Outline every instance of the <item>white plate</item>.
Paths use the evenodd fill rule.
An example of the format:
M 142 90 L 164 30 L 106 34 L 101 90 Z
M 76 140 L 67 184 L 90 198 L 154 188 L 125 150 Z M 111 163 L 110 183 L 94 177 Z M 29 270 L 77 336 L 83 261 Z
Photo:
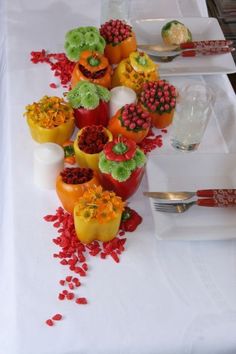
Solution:
M 236 72 L 236 67 L 231 53 L 226 54 L 200 57 L 188 58 L 179 57 L 168 63 L 159 63 L 159 73 L 164 76 L 203 74 L 223 74 Z M 192 18 L 174 18 L 177 20 L 185 24 L 191 31 L 194 41 L 203 40 L 210 40 L 225 39 L 224 35 L 218 22 L 215 18 L 199 17 L 194 17 Z M 141 44 L 162 43 L 161 32 L 162 27 L 169 21 L 173 20 L 173 18 L 162 18 L 160 19 L 150 19 L 132 20 L 131 23 L 136 34 L 138 43 Z
M 147 166 L 147 172 L 149 191 L 195 191 L 199 189 L 220 188 L 236 188 L 236 154 L 210 154 L 188 153 L 181 153 L 179 154 L 157 154 L 149 158 Z M 216 208 L 193 206 L 187 211 L 181 214 L 173 214 L 161 213 L 154 210 L 153 203 L 154 199 L 150 199 L 155 227 L 155 233 L 158 239 L 165 240 L 222 240 L 236 238 L 236 208 Z

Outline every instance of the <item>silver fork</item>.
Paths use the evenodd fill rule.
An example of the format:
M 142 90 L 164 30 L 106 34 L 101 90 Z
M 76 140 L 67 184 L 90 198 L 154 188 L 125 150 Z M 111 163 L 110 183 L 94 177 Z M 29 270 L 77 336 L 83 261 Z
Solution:
M 188 210 L 192 206 L 197 204 L 197 201 L 190 201 L 192 202 L 184 203 L 186 202 L 180 203 L 162 203 L 154 202 L 154 207 L 156 211 L 168 213 L 182 213 Z

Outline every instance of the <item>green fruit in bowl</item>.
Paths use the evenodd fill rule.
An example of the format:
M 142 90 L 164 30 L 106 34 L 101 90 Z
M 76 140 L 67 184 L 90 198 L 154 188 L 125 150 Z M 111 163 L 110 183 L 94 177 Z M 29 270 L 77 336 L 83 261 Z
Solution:
M 170 21 L 163 26 L 162 29 L 161 33 L 164 43 L 168 45 L 179 45 L 179 44 L 188 42 L 192 41 L 192 35 L 189 29 L 182 23 L 176 20 L 172 20 L 174 21 Z

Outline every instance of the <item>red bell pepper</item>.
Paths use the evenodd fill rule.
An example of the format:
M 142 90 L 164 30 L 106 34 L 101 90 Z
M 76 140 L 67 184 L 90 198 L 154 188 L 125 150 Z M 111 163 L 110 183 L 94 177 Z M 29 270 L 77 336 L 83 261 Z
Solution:
M 135 231 L 138 226 L 142 221 L 142 217 L 134 210 L 128 207 L 125 207 L 125 209 L 122 214 L 121 224 L 120 225 L 120 229 L 126 231 L 130 232 Z
M 145 166 L 143 166 L 133 171 L 128 179 L 122 182 L 119 181 L 113 178 L 111 174 L 103 173 L 99 174 L 100 181 L 105 190 L 112 190 L 119 196 L 124 200 L 128 199 L 129 197 L 135 193 L 138 188 L 140 184 L 145 170 Z
M 94 109 L 88 109 L 82 108 L 74 109 L 75 125 L 80 129 L 86 126 L 95 125 L 103 125 L 101 126 L 107 127 L 109 120 L 109 103 L 101 100 L 98 106 Z

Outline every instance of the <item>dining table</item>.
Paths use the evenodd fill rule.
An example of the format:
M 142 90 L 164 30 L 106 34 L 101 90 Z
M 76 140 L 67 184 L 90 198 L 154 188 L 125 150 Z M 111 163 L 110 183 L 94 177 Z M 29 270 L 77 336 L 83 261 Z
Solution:
M 36 101 L 45 95 L 62 97 L 66 89 L 53 74 L 49 65 L 42 63 L 34 64 L 31 60 L 31 52 L 44 50 L 50 53 L 63 53 L 65 33 L 73 28 L 83 26 L 100 26 L 101 10 L 101 0 L 15 0 L 7 1 L 1 0 L 0 5 L 0 147 L 1 154 L 0 175 L 0 301 L 0 354 L 224 354 L 236 354 L 236 222 L 236 210 L 230 210 L 230 225 L 207 208 L 204 208 L 205 218 L 201 219 L 195 206 L 187 212 L 194 224 L 186 226 L 181 239 L 181 228 L 176 231 L 170 215 L 169 237 L 165 237 L 164 219 L 156 217 L 149 198 L 143 196 L 143 191 L 153 190 L 155 178 L 157 182 L 155 190 L 159 192 L 158 177 L 162 187 L 168 186 L 167 180 L 172 176 L 172 187 L 181 186 L 181 176 L 186 168 L 190 173 L 184 177 L 186 188 L 194 187 L 196 191 L 204 186 L 201 163 L 206 167 L 216 160 L 222 162 L 222 182 L 228 182 L 220 188 L 236 188 L 236 101 L 234 92 L 225 71 L 190 73 L 194 58 L 189 59 L 189 72 L 162 74 L 162 63 L 158 64 L 160 76 L 178 88 L 186 83 L 199 82 L 211 85 L 217 95 L 212 116 L 198 150 L 194 152 L 179 152 L 171 147 L 169 130 L 155 130 L 161 137 L 163 145 L 148 153 L 147 168 L 138 191 L 128 200 L 128 205 L 142 217 L 142 222 L 134 232 L 125 232 L 125 248 L 117 263 L 112 257 L 86 256 L 86 277 L 80 277 L 81 286 L 74 290 L 81 298 L 86 298 L 87 304 L 77 304 L 73 301 L 61 301 L 57 296 L 63 289 L 61 280 L 73 275 L 68 267 L 63 266 L 55 255 L 59 248 L 53 241 L 57 235 L 57 229 L 43 218 L 47 215 L 53 215 L 61 204 L 55 190 L 41 189 L 34 184 L 33 175 L 34 150 L 39 145 L 31 138 L 24 114 L 26 105 Z M 129 21 L 161 19 L 190 18 L 197 19 L 208 18 L 207 6 L 204 0 L 129 0 Z M 56 314 L 61 314 L 62 319 L 54 321 L 52 327 L 45 322 Z M 159 160 L 165 174 L 159 177 L 154 172 Z M 213 169 L 209 178 L 215 188 L 215 174 Z M 230 158 L 230 164 L 224 171 L 223 162 Z M 180 160 L 180 165 L 171 164 L 175 159 Z M 165 160 L 169 167 L 165 172 Z

